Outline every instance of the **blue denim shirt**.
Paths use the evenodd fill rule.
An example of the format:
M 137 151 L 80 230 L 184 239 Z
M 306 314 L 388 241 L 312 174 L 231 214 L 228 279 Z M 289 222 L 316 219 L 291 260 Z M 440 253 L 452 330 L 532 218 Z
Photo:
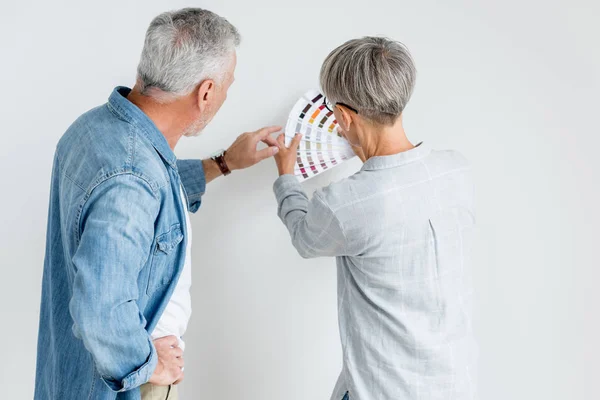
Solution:
M 206 184 L 201 160 L 177 160 L 164 137 L 149 118 L 126 97 L 131 89 L 119 87 L 111 94 L 108 103 L 86 113 L 76 120 L 61 139 L 57 147 L 52 172 L 38 342 L 35 399 L 140 399 L 139 386 L 149 380 L 157 364 L 157 353 L 148 334 L 153 330 L 173 291 L 183 266 L 187 241 L 185 211 L 181 204 L 180 185 L 184 187 L 189 211 L 194 212 L 199 208 Z

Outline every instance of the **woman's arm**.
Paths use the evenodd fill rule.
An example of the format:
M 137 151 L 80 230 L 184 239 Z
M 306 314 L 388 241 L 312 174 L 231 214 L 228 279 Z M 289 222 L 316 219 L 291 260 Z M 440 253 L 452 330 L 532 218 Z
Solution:
M 333 256 L 344 255 L 346 251 L 346 240 L 341 225 L 332 210 L 317 192 L 310 201 L 293 173 L 297 149 L 302 136 L 296 135 L 289 148 L 285 147 L 283 134 L 278 138 L 279 152 L 275 157 L 280 176 L 273 185 L 278 204 L 278 215 L 289 231 L 293 244 L 301 256 L 305 258 L 324 256 Z
M 310 202 L 295 175 L 281 175 L 274 184 L 274 190 L 278 204 L 278 215 L 289 231 L 294 246 L 303 258 L 311 258 L 325 256 L 335 256 L 346 255 L 347 251 L 346 247 L 347 241 L 340 223 L 334 213 L 317 191 Z

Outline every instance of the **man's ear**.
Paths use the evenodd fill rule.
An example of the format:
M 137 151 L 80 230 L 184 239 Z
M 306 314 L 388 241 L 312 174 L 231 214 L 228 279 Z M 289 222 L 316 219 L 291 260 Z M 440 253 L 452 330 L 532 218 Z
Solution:
M 198 87 L 197 93 L 197 97 L 198 107 L 201 113 L 205 111 L 208 107 L 209 108 L 215 94 L 215 90 L 216 88 L 215 83 L 211 78 L 206 80 L 202 81 Z

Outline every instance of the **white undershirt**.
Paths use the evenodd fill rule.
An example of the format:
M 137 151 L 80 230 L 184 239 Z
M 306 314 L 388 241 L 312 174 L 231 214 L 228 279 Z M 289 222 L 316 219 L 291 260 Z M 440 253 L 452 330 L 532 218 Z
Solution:
M 187 241 L 184 265 L 183 269 L 173 293 L 151 336 L 152 340 L 171 335 L 178 336 L 180 347 L 183 351 L 185 344 L 182 338 L 186 330 L 191 314 L 191 300 L 190 291 L 192 278 L 191 273 L 191 255 L 192 231 L 184 193 L 180 188 L 181 193 L 182 205 L 185 211 L 186 223 L 186 231 Z

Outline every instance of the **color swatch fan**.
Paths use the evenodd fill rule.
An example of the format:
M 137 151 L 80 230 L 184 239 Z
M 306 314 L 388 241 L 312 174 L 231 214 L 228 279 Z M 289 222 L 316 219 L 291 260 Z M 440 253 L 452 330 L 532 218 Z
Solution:
M 299 181 L 303 181 L 319 174 L 351 158 L 355 155 L 347 140 L 338 133 L 338 124 L 332 111 L 328 110 L 324 103 L 324 97 L 318 90 L 311 90 L 297 101 L 290 114 L 285 129 L 286 144 L 287 146 L 298 132 L 304 135 L 298 149 L 295 174 Z

